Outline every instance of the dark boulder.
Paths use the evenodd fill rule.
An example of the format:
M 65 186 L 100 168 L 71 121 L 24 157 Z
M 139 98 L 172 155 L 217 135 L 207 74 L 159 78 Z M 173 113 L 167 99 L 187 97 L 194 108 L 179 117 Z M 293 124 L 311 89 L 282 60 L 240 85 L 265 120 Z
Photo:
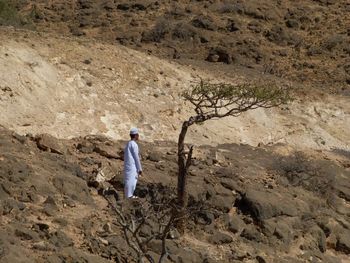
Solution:
M 62 142 L 58 139 L 48 134 L 43 134 L 39 135 L 35 138 L 38 148 L 44 151 L 48 151 L 54 153 L 60 154 L 62 155 L 66 153 L 66 148 Z
M 263 240 L 263 236 L 261 232 L 257 230 L 254 226 L 250 225 L 247 225 L 243 230 L 240 236 L 246 238 L 248 240 L 252 241 L 261 242 Z
M 338 235 L 336 246 L 336 250 L 344 253 L 350 255 L 350 231 L 348 230 L 344 230 L 343 232 Z
M 242 231 L 242 230 L 246 225 L 244 221 L 237 215 L 233 215 L 235 216 L 230 216 L 230 218 L 229 222 L 227 226 L 228 230 L 234 233 L 238 233 L 238 232 Z
M 86 154 L 90 154 L 93 153 L 94 149 L 94 145 L 91 143 L 87 141 L 83 141 L 85 142 L 78 143 L 76 148 L 81 152 Z
M 249 214 L 258 220 L 263 220 L 282 215 L 295 216 L 301 215 L 298 212 L 298 206 L 297 202 L 287 195 L 282 195 L 276 191 L 268 191 L 262 190 L 248 189 L 239 202 L 238 207 L 244 212 Z M 306 209 L 308 207 L 302 207 Z
M 66 247 L 73 246 L 73 241 L 63 232 L 59 230 L 51 234 L 49 239 L 50 243 L 51 243 L 57 247 Z
M 231 196 L 225 196 L 215 195 L 211 200 L 211 202 L 212 206 L 219 210 L 224 212 L 228 212 L 233 206 L 234 202 L 234 198 L 231 194 Z
M 117 5 L 117 9 L 124 11 L 128 11 L 130 9 L 130 5 L 126 3 L 122 3 Z
M 234 32 L 239 31 L 241 26 L 235 21 L 231 20 L 229 20 L 227 24 L 226 29 L 230 32 Z
M 299 24 L 297 20 L 293 19 L 288 19 L 286 22 L 287 27 L 294 28 L 298 28 L 299 26 Z
M 206 60 L 210 62 L 222 62 L 226 64 L 232 64 L 233 62 L 232 57 L 230 53 L 227 49 L 220 47 L 215 47 L 210 50 Z

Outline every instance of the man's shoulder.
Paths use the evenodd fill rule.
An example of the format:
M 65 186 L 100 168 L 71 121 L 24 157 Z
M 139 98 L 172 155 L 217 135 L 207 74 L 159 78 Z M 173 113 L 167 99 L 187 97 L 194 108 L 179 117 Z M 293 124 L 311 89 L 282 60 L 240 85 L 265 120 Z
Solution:
M 127 144 L 127 146 L 132 147 L 138 147 L 138 145 L 134 140 L 130 140 Z

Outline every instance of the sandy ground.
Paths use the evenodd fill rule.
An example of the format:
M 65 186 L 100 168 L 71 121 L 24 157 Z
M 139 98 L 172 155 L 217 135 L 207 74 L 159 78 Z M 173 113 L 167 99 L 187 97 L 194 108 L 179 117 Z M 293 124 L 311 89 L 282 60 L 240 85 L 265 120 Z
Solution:
M 0 32 L 0 110 L 0 124 L 22 134 L 31 133 L 48 133 L 60 138 L 69 138 L 91 134 L 103 134 L 115 139 L 127 139 L 129 128 L 136 126 L 140 129 L 143 139 L 147 141 L 158 140 L 176 140 L 182 121 L 191 115 L 191 106 L 183 102 L 179 95 L 181 91 L 188 88 L 201 77 L 217 81 L 214 73 L 210 74 L 185 66 L 163 60 L 120 46 L 100 43 L 90 39 L 71 39 L 30 32 L 17 31 L 2 28 Z M 208 122 L 204 125 L 191 127 L 187 141 L 198 144 L 241 143 L 253 145 L 284 143 L 293 148 L 301 149 L 334 150 L 350 151 L 350 109 L 349 98 L 329 95 L 321 95 L 314 98 L 300 98 L 280 109 L 260 109 L 245 113 L 237 118 L 230 118 Z M 233 75 L 228 81 L 236 83 L 243 80 L 243 76 Z

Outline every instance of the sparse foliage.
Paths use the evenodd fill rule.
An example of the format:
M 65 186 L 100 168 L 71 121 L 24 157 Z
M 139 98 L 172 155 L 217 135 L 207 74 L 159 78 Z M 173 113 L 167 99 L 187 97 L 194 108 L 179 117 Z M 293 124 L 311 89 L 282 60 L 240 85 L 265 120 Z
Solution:
M 189 119 L 190 123 L 194 122 L 195 123 L 203 122 L 210 119 L 217 118 L 221 118 L 229 116 L 237 116 L 246 111 L 252 109 L 261 108 L 269 108 L 278 106 L 289 100 L 289 94 L 287 91 L 286 87 L 272 86 L 268 84 L 245 84 L 235 85 L 223 83 L 214 84 L 201 80 L 201 82 L 190 90 L 183 93 L 183 97 L 195 107 L 196 115 Z
M 230 116 L 237 116 L 249 110 L 260 108 L 269 108 L 278 106 L 287 102 L 291 99 L 288 87 L 275 85 L 270 83 L 247 83 L 235 85 L 224 83 L 212 83 L 202 80 L 197 84 L 192 86 L 190 90 L 183 92 L 183 98 L 194 106 L 195 115 L 191 116 L 188 120 L 184 121 L 182 127 L 178 140 L 178 204 L 184 210 L 187 206 L 188 201 L 187 188 L 187 175 L 191 162 L 193 151 L 193 146 L 190 146 L 188 152 L 185 151 L 185 138 L 188 128 L 194 124 L 199 124 L 212 119 L 218 119 Z M 177 228 L 182 234 L 185 230 L 185 221 L 180 219 Z

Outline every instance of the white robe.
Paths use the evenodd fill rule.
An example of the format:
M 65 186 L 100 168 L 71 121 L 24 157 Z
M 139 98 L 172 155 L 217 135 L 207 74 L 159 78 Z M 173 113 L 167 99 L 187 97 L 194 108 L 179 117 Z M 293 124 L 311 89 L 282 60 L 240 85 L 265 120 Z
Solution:
M 136 186 L 139 172 L 142 171 L 141 162 L 140 164 L 139 148 L 137 144 L 134 140 L 130 140 L 125 147 L 124 152 L 124 193 L 126 198 L 132 197 L 134 193 Z

